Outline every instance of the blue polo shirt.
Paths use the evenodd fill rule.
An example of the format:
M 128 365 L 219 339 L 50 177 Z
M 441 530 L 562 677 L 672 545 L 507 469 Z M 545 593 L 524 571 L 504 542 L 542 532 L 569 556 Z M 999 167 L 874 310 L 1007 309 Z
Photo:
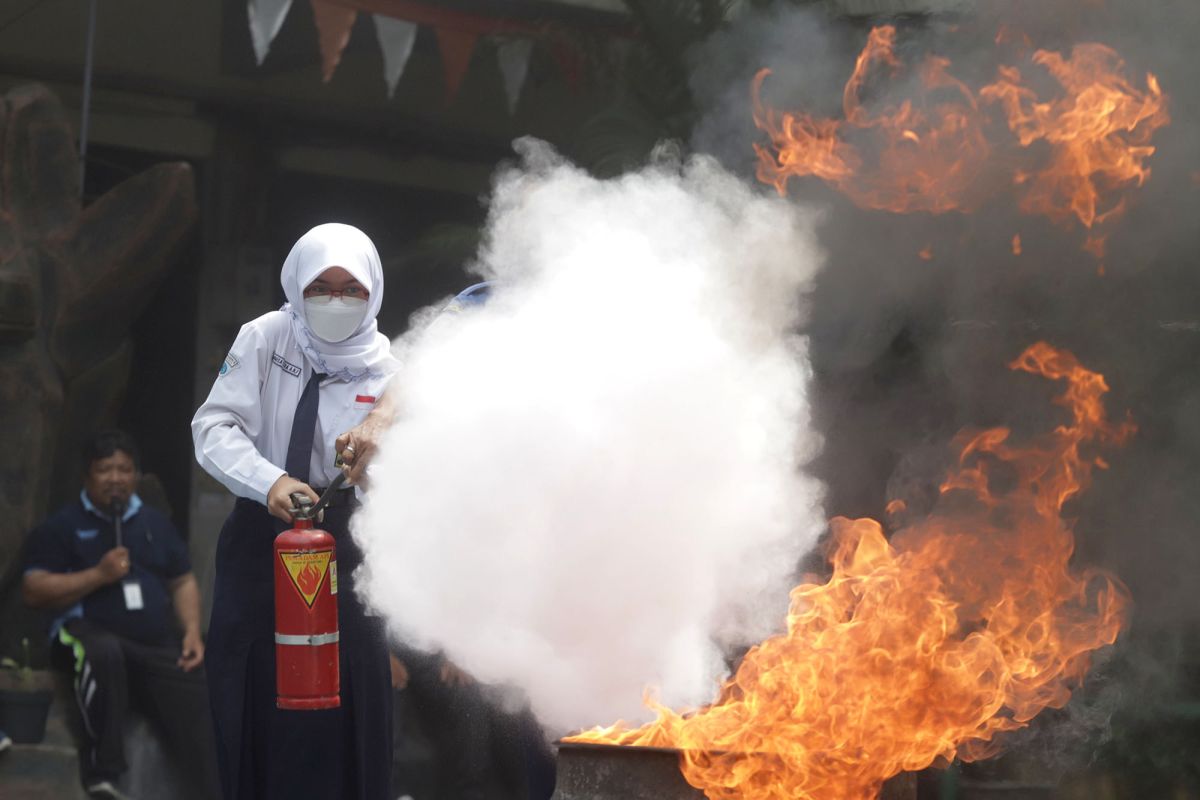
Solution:
M 54 621 L 51 632 L 52 637 L 68 618 L 80 616 L 115 634 L 148 644 L 166 644 L 172 640 L 172 606 L 167 583 L 189 572 L 191 568 L 186 546 L 172 524 L 162 513 L 146 506 L 135 493 L 122 517 L 123 544 L 130 551 L 130 571 L 124 580 L 96 589 Z M 92 504 L 85 491 L 81 491 L 79 501 L 62 508 L 32 532 L 27 548 L 26 571 L 38 569 L 54 573 L 78 572 L 97 565 L 105 553 L 116 546 L 113 518 Z M 122 583 L 132 580 L 140 584 L 143 607 L 137 610 L 127 610 Z

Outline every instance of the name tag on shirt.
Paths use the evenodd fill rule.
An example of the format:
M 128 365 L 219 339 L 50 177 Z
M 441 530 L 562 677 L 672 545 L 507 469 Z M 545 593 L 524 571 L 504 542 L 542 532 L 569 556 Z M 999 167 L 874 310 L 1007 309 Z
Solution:
M 140 583 L 136 581 L 128 581 L 123 583 L 123 587 L 126 609 L 132 611 L 141 610 L 144 606 L 143 598 Z
M 298 378 L 301 376 L 302 371 L 300 367 L 288 361 L 277 353 L 272 355 L 272 363 L 288 374 Z

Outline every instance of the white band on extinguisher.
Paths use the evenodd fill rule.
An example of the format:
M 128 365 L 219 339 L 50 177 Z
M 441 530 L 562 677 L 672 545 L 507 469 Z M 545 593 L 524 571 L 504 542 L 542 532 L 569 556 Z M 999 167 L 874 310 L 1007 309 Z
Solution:
M 322 634 L 304 635 L 283 634 L 276 632 L 274 636 L 276 644 L 287 645 L 316 646 L 331 644 L 339 642 L 339 632 L 326 633 Z

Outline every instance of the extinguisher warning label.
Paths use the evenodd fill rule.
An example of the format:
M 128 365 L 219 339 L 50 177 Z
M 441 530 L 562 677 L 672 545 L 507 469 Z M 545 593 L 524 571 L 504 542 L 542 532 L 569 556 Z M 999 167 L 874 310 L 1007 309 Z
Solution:
M 322 552 L 280 552 L 280 558 L 295 587 L 310 609 L 329 570 L 331 551 Z

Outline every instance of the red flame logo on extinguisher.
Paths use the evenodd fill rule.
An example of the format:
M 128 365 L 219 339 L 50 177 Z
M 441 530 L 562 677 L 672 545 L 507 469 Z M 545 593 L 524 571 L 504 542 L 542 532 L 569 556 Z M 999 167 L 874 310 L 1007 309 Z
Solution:
M 308 607 L 312 607 L 330 564 L 332 552 L 307 553 L 289 552 L 281 552 L 279 555 L 286 572 L 298 592 Z
M 324 572 L 318 568 L 316 564 L 310 563 L 305 566 L 296 574 L 295 578 L 297 585 L 305 596 L 310 596 L 315 594 L 320 584 Z

